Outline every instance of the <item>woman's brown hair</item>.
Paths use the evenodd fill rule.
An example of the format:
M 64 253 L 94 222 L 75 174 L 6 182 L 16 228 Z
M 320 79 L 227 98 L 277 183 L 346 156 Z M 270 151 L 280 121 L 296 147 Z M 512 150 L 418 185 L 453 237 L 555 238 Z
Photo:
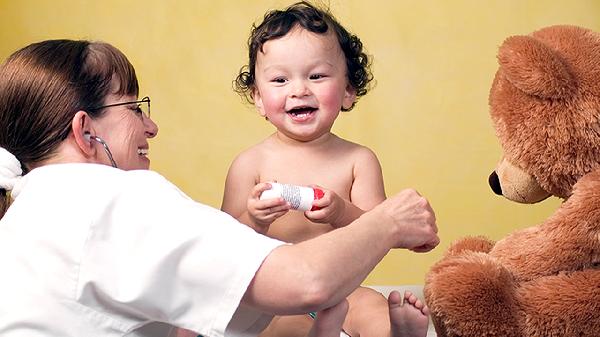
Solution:
M 123 53 L 107 43 L 69 40 L 48 40 L 29 45 L 12 54 L 0 68 L 0 146 L 10 152 L 20 161 L 24 174 L 38 163 L 51 157 L 57 149 L 60 143 L 66 139 L 71 130 L 71 122 L 76 112 L 81 110 L 86 111 L 93 118 L 101 117 L 103 111 L 90 111 L 92 107 L 102 106 L 108 94 L 129 95 L 138 95 L 138 83 L 134 69 Z M 5 214 L 9 204 L 8 191 L 0 188 L 0 219 Z

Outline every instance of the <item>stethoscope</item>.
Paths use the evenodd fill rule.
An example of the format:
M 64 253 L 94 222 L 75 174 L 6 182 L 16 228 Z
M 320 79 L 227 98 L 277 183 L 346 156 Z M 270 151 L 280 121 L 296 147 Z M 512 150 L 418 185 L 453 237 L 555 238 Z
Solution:
M 112 154 L 108 146 L 104 140 L 99 137 L 95 136 L 93 136 L 89 133 L 86 132 L 84 135 L 84 138 L 89 141 L 94 140 L 102 145 L 113 167 L 117 168 L 117 165 L 113 158 Z

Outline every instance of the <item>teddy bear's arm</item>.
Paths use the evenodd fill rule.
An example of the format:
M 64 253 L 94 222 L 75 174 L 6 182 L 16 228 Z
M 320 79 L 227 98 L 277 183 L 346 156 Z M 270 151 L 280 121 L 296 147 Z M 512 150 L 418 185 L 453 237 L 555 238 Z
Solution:
M 582 177 L 576 185 L 573 194 L 553 215 L 540 225 L 515 232 L 497 243 L 490 254 L 495 257 L 520 281 L 527 281 L 541 276 L 554 275 L 560 272 L 567 272 L 595 267 L 600 261 L 600 169 Z
M 450 256 L 458 255 L 466 251 L 481 252 L 486 253 L 490 252 L 494 245 L 494 241 L 482 236 L 468 236 L 470 237 L 465 237 L 453 242 L 445 253 L 445 257 Z

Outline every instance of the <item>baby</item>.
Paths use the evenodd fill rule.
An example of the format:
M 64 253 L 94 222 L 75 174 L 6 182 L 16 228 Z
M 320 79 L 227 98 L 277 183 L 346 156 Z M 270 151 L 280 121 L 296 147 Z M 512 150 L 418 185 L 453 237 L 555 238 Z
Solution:
M 330 131 L 339 113 L 353 108 L 358 98 L 366 94 L 372 77 L 369 60 L 358 37 L 348 32 L 328 11 L 320 9 L 306 2 L 299 2 L 282 11 L 276 10 L 267 13 L 262 23 L 253 27 L 249 42 L 249 65 L 242 69 L 235 82 L 237 90 L 253 103 L 261 116 L 275 126 L 276 131 L 263 141 L 241 153 L 232 163 L 227 176 L 222 209 L 257 231 L 278 239 L 294 243 L 318 236 L 348 224 L 386 199 L 381 168 L 377 157 L 370 149 L 338 137 Z M 360 287 L 347 298 L 349 305 L 348 311 L 338 309 L 328 313 L 330 322 L 336 322 L 335 314 L 346 315 L 342 329 L 351 336 L 372 337 L 393 336 L 426 336 L 428 322 L 428 308 L 412 294 L 393 292 L 387 300 L 379 293 L 369 288 Z M 303 212 L 290 211 L 291 205 L 282 198 L 260 199 L 261 193 L 271 188 L 269 181 L 314 187 L 323 190 L 323 196 L 313 202 L 314 209 Z M 276 317 L 261 336 L 306 336 L 313 323 L 309 315 Z M 335 324 L 322 324 L 327 331 L 318 336 L 335 335 Z

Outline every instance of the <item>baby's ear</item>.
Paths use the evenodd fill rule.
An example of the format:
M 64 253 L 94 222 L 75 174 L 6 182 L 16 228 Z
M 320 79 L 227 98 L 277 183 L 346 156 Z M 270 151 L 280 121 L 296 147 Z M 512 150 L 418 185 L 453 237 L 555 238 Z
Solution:
M 342 103 L 342 107 L 344 110 L 348 110 L 352 107 L 356 100 L 356 90 L 352 85 L 348 84 L 345 90 L 343 99 Z
M 263 117 L 267 116 L 264 110 L 264 106 L 262 100 L 262 98 L 259 91 L 255 86 L 252 90 L 252 99 L 257 110 L 262 117 Z

